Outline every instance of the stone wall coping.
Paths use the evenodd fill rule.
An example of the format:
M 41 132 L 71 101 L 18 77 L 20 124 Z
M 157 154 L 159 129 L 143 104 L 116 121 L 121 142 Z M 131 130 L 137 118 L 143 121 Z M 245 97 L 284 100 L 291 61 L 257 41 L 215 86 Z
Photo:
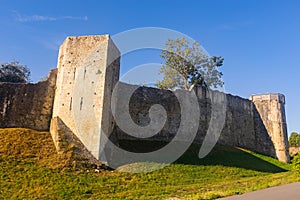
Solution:
M 264 94 L 251 95 L 250 97 L 250 100 L 254 102 L 257 101 L 270 101 L 275 100 L 279 102 L 280 103 L 286 104 L 285 103 L 285 96 L 283 94 L 277 93 L 266 93 Z

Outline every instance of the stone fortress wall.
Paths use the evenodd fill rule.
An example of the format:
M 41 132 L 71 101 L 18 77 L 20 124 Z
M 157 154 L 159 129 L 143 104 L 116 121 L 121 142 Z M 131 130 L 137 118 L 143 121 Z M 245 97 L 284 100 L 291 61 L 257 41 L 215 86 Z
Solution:
M 62 121 L 81 141 L 96 158 L 99 158 L 100 139 L 101 131 L 111 132 L 113 127 L 113 121 L 112 117 L 109 113 L 111 92 L 114 85 L 118 80 L 119 75 L 120 57 L 120 53 L 108 35 L 88 37 L 86 36 L 78 37 L 68 37 L 60 48 L 58 64 L 58 71 L 53 113 L 53 117 L 59 117 Z M 51 131 L 53 138 L 58 138 L 58 133 Z
M 56 80 L 56 76 L 57 70 L 51 70 L 46 80 L 40 82 L 36 84 L 26 84 L 4 83 L 0 83 L 0 127 L 21 127 L 34 129 L 43 131 L 45 130 L 49 130 L 49 127 L 52 115 L 53 103 L 55 91 Z
M 57 119 L 72 131 L 92 154 L 92 155 L 101 161 L 100 148 L 103 142 L 103 134 L 107 134 L 116 140 L 128 139 L 139 140 L 122 131 L 114 121 L 110 110 L 111 106 L 112 91 L 119 78 L 120 53 L 108 35 L 96 36 L 68 37 L 62 45 L 59 52 L 57 80 L 55 85 L 54 77 L 43 83 L 23 85 L 0 84 L 0 108 L 1 114 L 0 127 L 25 127 L 43 130 L 49 128 L 49 121 L 52 116 L 51 134 L 57 147 L 59 138 Z M 245 148 L 259 152 L 276 158 L 283 162 L 289 162 L 286 121 L 284 108 L 285 102 L 284 95 L 278 94 L 252 95 L 250 100 L 226 94 L 226 119 L 218 144 Z M 145 126 L 150 123 L 149 110 L 152 105 L 159 104 L 163 106 L 167 113 L 167 120 L 162 130 L 156 135 L 147 139 L 156 140 L 171 141 L 178 129 L 181 120 L 180 105 L 172 91 L 146 87 L 140 87 L 133 93 L 129 103 L 129 112 L 133 121 L 140 126 Z M 215 91 L 207 91 L 198 87 L 196 91 L 200 110 L 199 128 L 195 139 L 196 143 L 201 143 L 205 137 L 211 117 L 211 103 L 207 93 L 219 93 Z M 129 88 L 135 86 L 123 83 L 119 83 Z M 29 111 L 16 108 L 24 107 L 25 103 Z M 54 88 L 55 90 L 55 99 L 53 104 Z M 15 115 L 17 109 L 20 113 Z M 32 88 L 28 92 L 27 87 Z M 20 91 L 8 94 L 12 91 Z M 11 87 L 20 89 L 10 89 Z
M 250 100 L 253 102 L 261 117 L 264 125 L 265 126 L 270 137 L 274 145 L 276 153 L 276 157 L 280 160 L 285 160 L 289 151 L 288 139 L 287 132 L 287 125 L 285 111 L 285 96 L 281 94 L 275 93 L 268 93 L 270 94 L 258 95 L 254 95 L 250 96 Z
M 241 147 L 268 155 L 276 158 L 284 162 L 289 162 L 288 148 L 286 126 L 284 111 L 284 95 L 278 94 L 266 95 L 254 95 L 250 97 L 250 100 L 228 94 L 226 94 L 227 103 L 226 104 L 226 114 L 225 123 L 218 141 L 218 144 L 229 146 Z M 164 127 L 158 134 L 147 140 L 154 140 L 170 142 L 175 135 L 181 122 L 180 115 L 180 106 L 173 92 L 166 90 L 162 90 L 154 88 L 144 87 L 139 87 L 132 96 L 130 102 L 130 114 L 133 121 L 143 127 L 151 122 L 148 113 L 151 106 L 155 104 L 159 104 L 163 106 L 167 112 L 168 117 Z M 210 120 L 211 120 L 211 103 L 207 93 L 219 93 L 215 91 L 208 91 L 202 88 L 197 88 L 197 95 L 200 108 L 200 118 L 198 131 L 194 142 L 202 143 L 207 133 Z M 121 140 L 140 140 L 125 133 L 116 125 L 117 138 Z M 133 87 L 127 84 L 127 87 Z

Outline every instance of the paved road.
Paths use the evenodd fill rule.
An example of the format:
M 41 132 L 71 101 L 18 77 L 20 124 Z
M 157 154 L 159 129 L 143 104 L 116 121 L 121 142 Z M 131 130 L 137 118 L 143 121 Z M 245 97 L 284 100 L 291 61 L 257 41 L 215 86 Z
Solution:
M 239 195 L 223 198 L 219 199 L 222 200 L 300 200 L 300 182 L 296 183 L 275 187 L 269 188 L 262 190 L 252 192 L 243 194 L 244 195 Z

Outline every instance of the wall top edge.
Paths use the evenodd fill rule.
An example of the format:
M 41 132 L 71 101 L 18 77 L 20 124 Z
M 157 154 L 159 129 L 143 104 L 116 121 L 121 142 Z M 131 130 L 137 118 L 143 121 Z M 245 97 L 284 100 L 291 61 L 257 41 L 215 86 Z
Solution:
M 275 100 L 281 103 L 285 103 L 285 96 L 283 94 L 277 93 L 267 93 L 263 94 L 259 94 L 253 95 L 250 96 L 250 100 L 254 102 L 257 101 L 270 101 Z

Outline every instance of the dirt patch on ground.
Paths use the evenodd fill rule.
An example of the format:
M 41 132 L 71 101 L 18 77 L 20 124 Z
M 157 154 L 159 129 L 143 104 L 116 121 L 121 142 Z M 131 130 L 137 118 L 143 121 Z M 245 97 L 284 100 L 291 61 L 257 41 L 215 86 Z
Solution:
M 49 132 L 41 132 L 29 129 L 19 128 L 6 128 L 4 129 L 0 129 L 0 156 L 22 161 L 35 162 L 39 165 L 54 169 L 58 169 L 72 171 L 84 171 L 92 169 L 96 169 L 101 170 L 101 163 L 90 163 L 81 153 L 76 144 L 72 143 L 68 144 L 60 153 L 57 153 L 53 142 L 51 136 Z

